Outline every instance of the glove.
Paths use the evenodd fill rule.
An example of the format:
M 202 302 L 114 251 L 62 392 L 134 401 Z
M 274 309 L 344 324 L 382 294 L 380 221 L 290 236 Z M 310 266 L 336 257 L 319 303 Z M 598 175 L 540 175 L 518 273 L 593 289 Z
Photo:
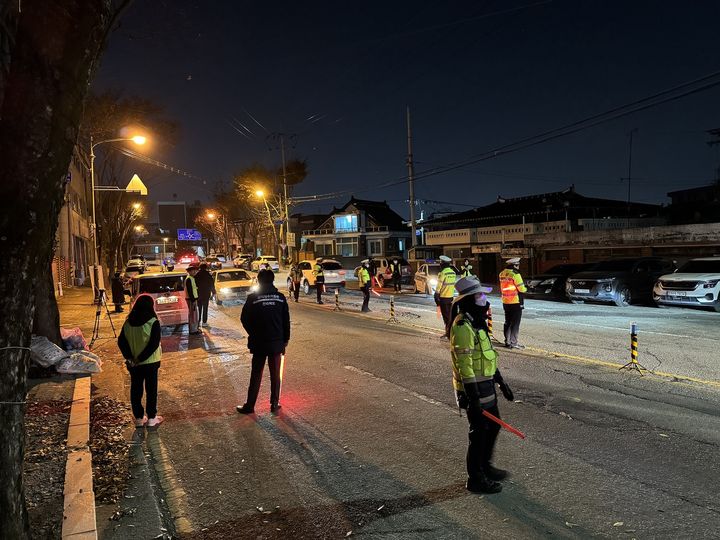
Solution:
M 514 395 L 512 391 L 505 381 L 499 369 L 497 369 L 493 377 L 494 382 L 497 383 L 504 397 L 509 401 L 514 401 Z
M 460 409 L 467 409 L 469 405 L 469 401 L 466 393 L 462 391 L 456 391 L 456 400 L 457 404 Z

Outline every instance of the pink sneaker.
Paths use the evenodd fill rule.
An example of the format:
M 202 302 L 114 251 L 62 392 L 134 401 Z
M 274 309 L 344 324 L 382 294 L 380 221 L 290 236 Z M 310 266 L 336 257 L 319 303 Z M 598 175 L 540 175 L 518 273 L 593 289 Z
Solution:
M 136 428 L 140 428 L 144 427 L 148 420 L 147 416 L 143 416 L 143 418 L 135 418 L 135 426 Z
M 158 415 L 153 418 L 149 419 L 147 422 L 147 426 L 148 428 L 155 427 L 159 426 L 163 421 L 164 419 L 162 416 Z

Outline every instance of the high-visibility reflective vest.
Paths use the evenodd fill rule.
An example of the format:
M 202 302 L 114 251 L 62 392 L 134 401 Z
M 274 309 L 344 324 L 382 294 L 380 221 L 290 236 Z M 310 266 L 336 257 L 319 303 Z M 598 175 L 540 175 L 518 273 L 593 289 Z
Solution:
M 358 270 L 358 276 L 360 287 L 364 287 L 366 284 L 370 282 L 370 275 L 368 269 L 367 269 L 363 267 Z
M 466 319 L 464 314 L 460 313 L 455 319 L 451 327 L 450 336 L 451 352 L 453 375 L 453 386 L 456 391 L 464 391 L 470 395 L 475 393 L 466 389 L 467 385 L 491 380 L 496 372 L 498 354 L 494 349 L 486 330 L 473 327 L 470 321 Z
M 448 267 L 441 270 L 438 275 L 437 281 L 436 291 L 440 298 L 453 298 L 455 291 L 455 284 L 457 276 L 451 268 Z
M 314 265 L 313 274 L 317 277 L 324 277 L 323 268 L 321 264 L 316 264 Z
M 500 286 L 503 304 L 516 304 L 520 303 L 520 298 L 519 293 L 524 293 L 528 291 L 524 284 L 523 279 L 519 272 L 518 272 L 513 269 L 504 269 L 499 275 Z
M 185 280 L 186 286 L 186 292 L 187 290 L 187 282 L 189 281 L 191 285 L 192 294 L 195 300 L 198 298 L 198 291 L 196 281 L 194 277 L 195 276 L 188 275 Z M 186 296 L 186 298 L 190 298 L 187 295 Z
M 461 268 L 461 277 L 468 277 L 472 275 L 472 270 L 473 266 L 470 264 L 466 265 L 462 265 Z
M 158 320 L 154 317 L 141 326 L 131 326 L 127 320 L 123 326 L 123 331 L 128 343 L 132 354 L 135 359 L 140 355 L 147 345 L 154 322 Z M 158 348 L 152 353 L 148 359 L 135 365 L 142 365 L 154 363 L 160 361 L 162 352 L 160 344 Z

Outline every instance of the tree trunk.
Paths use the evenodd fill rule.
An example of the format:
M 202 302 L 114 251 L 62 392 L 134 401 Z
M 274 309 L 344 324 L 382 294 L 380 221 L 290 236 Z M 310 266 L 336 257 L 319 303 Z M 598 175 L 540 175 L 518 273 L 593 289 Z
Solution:
M 9 65 L 2 78 L 0 113 L 0 201 L 12 201 L 0 215 L 0 295 L 3 301 L 3 313 L 0 319 L 0 509 L 0 538 L 24 539 L 30 536 L 23 491 L 24 417 L 28 360 L 37 286 L 50 265 L 53 240 L 63 199 L 63 183 L 77 136 L 82 107 L 92 72 L 111 21 L 111 0 L 23 0 L 21 13 L 13 13 L 12 27 L 3 19 L 4 28 L 17 28 L 9 50 Z
M 60 346 L 62 345 L 60 331 L 60 318 L 54 288 L 51 265 L 47 265 L 44 272 L 39 267 L 34 297 L 35 307 L 32 333 L 38 335 L 47 337 L 52 342 Z

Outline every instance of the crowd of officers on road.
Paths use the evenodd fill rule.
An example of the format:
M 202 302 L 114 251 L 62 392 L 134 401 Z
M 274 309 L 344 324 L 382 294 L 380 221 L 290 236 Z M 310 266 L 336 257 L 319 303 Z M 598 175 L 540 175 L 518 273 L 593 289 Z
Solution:
M 492 345 L 488 322 L 490 307 L 487 295 L 493 288 L 482 285 L 474 275 L 469 260 L 465 260 L 457 273 L 449 257 L 441 256 L 439 275 L 434 298 L 445 324 L 444 336 L 449 340 L 453 386 L 458 407 L 466 412 L 469 424 L 468 446 L 466 459 L 468 491 L 479 493 L 498 493 L 502 488 L 500 481 L 507 477 L 508 472 L 495 467 L 492 461 L 496 439 L 501 426 L 496 390 L 496 384 L 506 399 L 514 400 L 513 392 L 503 378 L 498 367 L 498 355 Z M 257 275 L 258 290 L 248 295 L 242 309 L 241 322 L 248 334 L 248 347 L 252 355 L 250 380 L 245 404 L 236 406 L 240 414 L 254 414 L 264 367 L 268 363 L 271 381 L 270 408 L 276 415 L 281 408 L 280 399 L 284 355 L 290 339 L 290 319 L 287 299 L 274 285 L 274 272 L 263 268 Z M 136 302 L 122 329 L 118 342 L 131 376 L 131 401 L 136 427 L 155 427 L 163 421 L 157 413 L 157 395 L 158 373 L 162 351 L 160 344 L 160 327 L 151 297 L 141 296 Z M 521 348 L 518 337 L 526 289 L 519 271 L 520 258 L 506 260 L 506 267 L 499 275 L 502 304 L 505 311 L 504 339 L 506 348 Z M 185 293 L 189 311 L 189 334 L 200 334 L 199 326 L 207 324 L 208 301 L 214 293 L 214 283 L 206 265 L 191 264 L 187 270 Z M 363 296 L 362 312 L 369 312 L 369 298 L 376 270 L 372 259 L 365 259 L 356 273 Z M 324 285 L 323 259 L 318 258 L 313 268 L 318 304 L 322 304 Z M 295 264 L 290 271 L 291 293 L 297 303 L 303 275 Z M 400 287 L 400 266 L 396 258 L 389 266 L 396 292 Z M 142 404 L 143 392 L 146 399 L 146 408 Z

